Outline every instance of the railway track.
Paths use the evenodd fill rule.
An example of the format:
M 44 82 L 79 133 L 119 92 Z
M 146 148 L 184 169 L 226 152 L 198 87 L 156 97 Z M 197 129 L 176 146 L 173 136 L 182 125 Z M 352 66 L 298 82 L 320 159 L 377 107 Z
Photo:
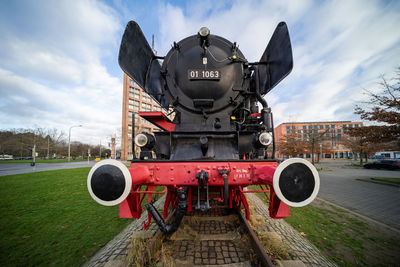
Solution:
M 217 266 L 274 266 L 271 259 L 266 253 L 263 247 L 244 216 L 235 210 L 220 206 L 214 203 L 209 211 L 205 212 L 201 212 L 195 211 L 185 216 L 179 229 L 171 235 L 165 236 L 159 231 L 155 234 L 153 238 L 147 241 L 141 257 L 131 258 L 131 262 L 139 266 L 147 265 L 168 266 L 202 266 L 206 265 Z M 133 253 L 140 253 L 140 249 L 133 245 Z

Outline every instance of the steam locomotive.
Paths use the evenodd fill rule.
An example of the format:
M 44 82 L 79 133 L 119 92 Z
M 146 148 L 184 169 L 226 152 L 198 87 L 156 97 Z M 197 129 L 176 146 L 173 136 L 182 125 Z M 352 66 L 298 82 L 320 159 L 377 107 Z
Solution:
M 292 71 L 293 63 L 291 44 L 286 22 L 279 22 L 259 62 L 248 62 L 236 43 L 211 33 L 205 26 L 196 34 L 174 43 L 165 57 L 156 56 L 146 40 L 138 24 L 132 20 L 127 26 L 122 39 L 119 54 L 119 64 L 123 71 L 139 85 L 168 112 L 174 116 L 173 120 L 161 112 L 139 112 L 140 116 L 164 130 L 153 134 L 143 132 L 134 136 L 134 145 L 140 147 L 140 157 L 131 161 L 130 169 L 117 160 L 102 160 L 90 170 L 87 181 L 88 190 L 94 200 L 105 206 L 119 205 L 121 218 L 139 218 L 142 213 L 142 204 L 147 194 L 148 221 L 143 226 L 148 227 L 152 217 L 164 233 L 174 232 L 178 227 L 184 215 L 195 210 L 205 212 L 211 208 L 210 202 L 224 205 L 240 210 L 243 206 L 248 220 L 249 209 L 245 194 L 252 192 L 263 192 L 269 197 L 269 215 L 273 218 L 283 218 L 290 215 L 290 206 L 299 207 L 309 204 L 318 194 L 320 183 L 318 173 L 314 166 L 304 159 L 292 158 L 279 164 L 274 156 L 275 150 L 273 118 L 264 96 Z M 163 216 L 152 205 L 153 194 L 166 193 Z M 173 222 L 168 224 L 164 221 L 171 209 L 175 211 Z M 258 185 L 260 190 L 246 191 L 248 185 Z M 263 107 L 259 111 L 258 102 Z

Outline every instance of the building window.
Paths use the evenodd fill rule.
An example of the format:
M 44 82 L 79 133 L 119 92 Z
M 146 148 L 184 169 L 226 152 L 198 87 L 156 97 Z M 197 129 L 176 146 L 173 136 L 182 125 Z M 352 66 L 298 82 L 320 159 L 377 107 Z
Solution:
M 139 103 L 138 101 L 134 101 L 130 100 L 131 101 L 129 105 L 129 109 L 136 111 L 139 111 Z
M 133 110 L 135 111 L 139 111 L 139 101 L 133 100 L 132 104 L 133 106 Z
M 150 124 L 150 122 L 142 118 L 141 119 L 141 123 L 144 124 Z
M 152 108 L 156 111 L 161 112 L 162 109 L 160 107 L 156 106 L 155 106 Z
M 148 96 L 143 95 L 142 100 L 143 100 L 147 102 L 151 102 L 151 98 Z
M 131 120 L 134 113 L 135 114 L 136 114 L 135 117 L 135 122 L 139 121 L 138 120 L 138 116 L 139 117 L 137 114 L 133 112 L 129 111 L 128 116 Z
M 129 83 L 134 86 L 138 86 L 131 78 L 129 82 Z
M 148 104 L 142 102 L 141 107 L 143 111 L 151 111 L 151 106 L 152 105 Z
M 136 88 L 130 87 L 129 92 L 130 92 L 129 96 L 134 98 L 139 99 L 140 97 L 140 90 Z

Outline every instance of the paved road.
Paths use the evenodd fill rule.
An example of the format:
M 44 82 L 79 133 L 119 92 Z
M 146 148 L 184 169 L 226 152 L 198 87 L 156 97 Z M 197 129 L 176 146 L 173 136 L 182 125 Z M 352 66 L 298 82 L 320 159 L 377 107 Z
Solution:
M 331 163 L 318 165 L 329 169 L 330 170 L 320 172 L 321 184 L 320 192 L 318 196 L 323 199 L 331 202 L 360 214 L 400 230 L 400 187 L 391 186 L 360 181 L 356 178 L 381 177 L 387 177 L 400 178 L 400 171 L 376 170 L 370 170 L 349 166 L 344 164 Z
M 85 167 L 89 167 L 93 166 L 95 162 L 90 160 L 89 164 L 86 160 L 81 162 L 59 163 L 41 163 L 35 164 L 37 165 L 33 167 L 28 164 L 0 164 L 0 176 L 9 175 L 19 174 L 23 173 L 36 172 L 52 170 L 64 169 L 75 168 Z

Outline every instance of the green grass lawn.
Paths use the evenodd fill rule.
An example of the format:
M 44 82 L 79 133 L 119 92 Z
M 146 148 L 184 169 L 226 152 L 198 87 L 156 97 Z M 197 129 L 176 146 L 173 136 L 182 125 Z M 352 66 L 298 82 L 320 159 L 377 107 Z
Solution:
M 68 162 L 68 160 L 66 159 L 36 159 L 35 163 L 61 163 Z M 31 160 L 2 160 L 1 162 L 0 160 L 0 164 L 29 164 L 33 161 Z M 83 161 L 87 161 L 87 159 L 78 158 L 76 159 L 72 159 L 69 161 L 74 162 Z M 90 160 L 94 160 L 94 157 L 93 159 Z
M 73 169 L 41 172 L 0 177 L 0 266 L 31 266 L 44 265 L 67 266 L 78 266 L 85 262 L 96 251 L 110 240 L 126 226 L 132 220 L 128 219 L 120 219 L 118 215 L 118 207 L 105 207 L 98 204 L 90 198 L 86 185 L 86 179 L 90 168 Z

